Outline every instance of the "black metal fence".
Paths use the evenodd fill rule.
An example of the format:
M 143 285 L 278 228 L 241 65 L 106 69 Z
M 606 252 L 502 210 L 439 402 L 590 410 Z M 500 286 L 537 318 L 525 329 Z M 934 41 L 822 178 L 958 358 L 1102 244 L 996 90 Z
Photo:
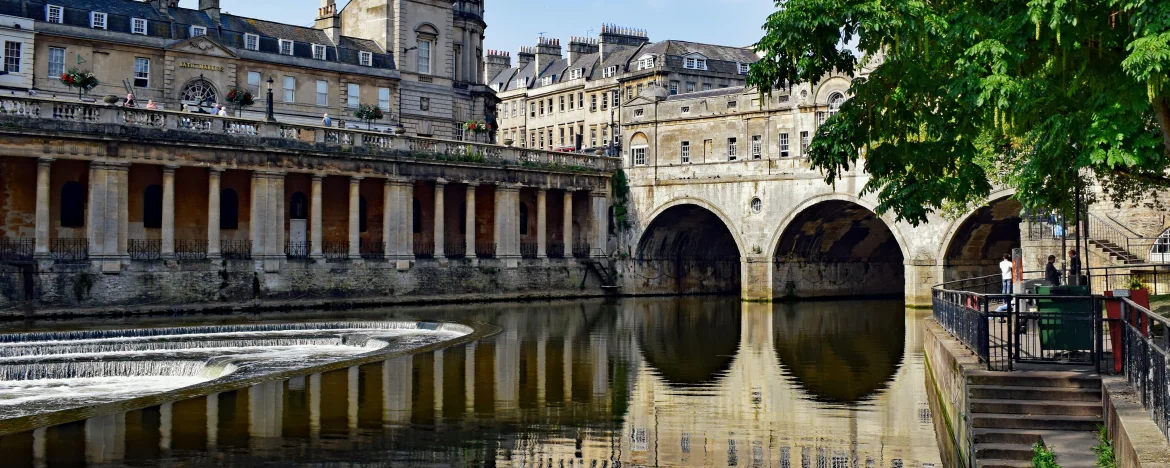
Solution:
M 50 252 L 55 262 L 60 263 L 79 263 L 88 261 L 89 257 L 89 243 L 87 238 L 57 238 L 50 241 Z
M 591 248 L 590 244 L 586 243 L 577 243 L 573 245 L 573 256 L 577 258 L 588 258 L 591 253 Z
M 1123 345 L 1122 371 L 1130 385 L 1140 397 L 1143 407 L 1149 411 L 1152 418 L 1164 435 L 1170 435 L 1170 365 L 1170 321 L 1137 304 L 1127 298 L 1120 301 L 1122 339 Z
M 29 263 L 33 261 L 35 248 L 35 239 L 23 238 L 12 239 L 8 238 L 0 238 L 0 261 L 8 263 Z
M 140 261 L 155 261 L 161 259 L 161 240 L 155 239 L 129 239 L 127 242 L 127 252 L 130 259 Z
M 495 243 L 477 243 L 475 247 L 476 251 L 476 257 L 482 259 L 495 258 L 496 254 L 496 247 L 497 247 Z
M 301 242 L 286 241 L 285 250 L 286 257 L 289 259 L 307 259 L 310 257 L 311 249 L 311 242 L 307 241 Z
M 932 307 L 935 320 L 949 333 L 971 350 L 981 361 L 990 362 L 989 347 L 989 323 L 987 313 L 987 301 L 983 296 L 977 293 L 954 290 L 936 289 L 932 290 Z
M 322 253 L 325 258 L 331 260 L 344 260 L 349 258 L 349 241 L 322 241 Z
M 520 248 L 521 257 L 527 259 L 534 259 L 538 257 L 538 244 L 534 243 L 521 243 Z
M 433 241 L 424 241 L 420 239 L 415 239 L 413 250 L 416 258 L 423 259 L 433 259 L 435 256 L 435 245 Z
M 565 258 L 565 243 L 550 243 L 547 247 L 547 256 L 550 258 Z
M 368 260 L 380 260 L 385 258 L 385 243 L 380 240 L 362 240 L 359 247 L 361 258 Z
M 233 260 L 248 260 L 252 258 L 252 242 L 249 240 L 222 240 L 220 243 L 221 256 L 226 259 Z
M 206 260 L 208 256 L 208 241 L 204 240 L 177 240 L 175 243 L 175 258 L 180 261 L 199 261 Z
M 467 249 L 466 240 L 461 239 L 456 241 L 449 241 L 444 243 L 444 253 L 447 258 L 458 259 L 466 257 Z

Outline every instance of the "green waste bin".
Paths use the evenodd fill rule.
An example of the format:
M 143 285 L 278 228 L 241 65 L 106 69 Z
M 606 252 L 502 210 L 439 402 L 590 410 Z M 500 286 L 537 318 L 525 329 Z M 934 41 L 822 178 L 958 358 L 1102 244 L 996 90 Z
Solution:
M 1087 285 L 1080 286 L 1040 286 L 1036 287 L 1038 295 L 1065 296 L 1084 296 L 1084 299 L 1036 299 L 1037 310 L 1041 315 L 1039 326 L 1042 351 L 1093 351 L 1093 302 Z

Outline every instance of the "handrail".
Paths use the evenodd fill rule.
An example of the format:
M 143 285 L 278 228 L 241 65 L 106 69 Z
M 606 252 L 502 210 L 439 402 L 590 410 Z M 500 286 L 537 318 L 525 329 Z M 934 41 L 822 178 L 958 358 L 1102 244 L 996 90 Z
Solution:
M 607 156 L 560 152 L 484 143 L 390 134 L 373 131 L 279 122 L 273 123 L 266 120 L 152 109 L 122 107 L 100 103 L 29 96 L 0 95 L 0 117 L 11 117 L 60 120 L 97 124 L 109 124 L 202 134 L 218 134 L 236 137 L 261 137 L 337 146 L 344 148 L 366 148 L 412 154 L 430 155 L 435 159 L 466 163 L 502 164 L 555 170 L 612 172 L 620 167 L 621 159 Z
M 1132 234 L 1132 237 L 1140 239 L 1147 239 L 1147 237 L 1139 234 L 1134 231 L 1128 227 L 1123 223 L 1115 218 L 1111 215 L 1105 213 L 1105 217 L 1111 221 L 1117 226 Z
M 1097 241 L 1096 245 L 1107 252 L 1121 258 L 1127 262 L 1132 259 L 1142 259 L 1138 255 L 1132 252 L 1130 244 L 1130 237 L 1123 233 L 1111 224 L 1103 220 L 1093 213 L 1088 213 L 1089 230 L 1088 237 L 1090 241 Z M 1100 242 L 1102 240 L 1106 241 L 1116 247 L 1111 247 Z

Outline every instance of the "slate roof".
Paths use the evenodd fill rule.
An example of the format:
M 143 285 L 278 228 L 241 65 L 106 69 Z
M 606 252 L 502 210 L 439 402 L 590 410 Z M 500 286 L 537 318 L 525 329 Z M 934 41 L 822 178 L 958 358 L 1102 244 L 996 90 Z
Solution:
M 676 95 L 668 96 L 666 101 L 673 101 L 690 99 L 716 97 L 741 94 L 745 91 L 745 86 L 734 86 L 732 87 L 722 88 L 686 93 L 681 93 Z

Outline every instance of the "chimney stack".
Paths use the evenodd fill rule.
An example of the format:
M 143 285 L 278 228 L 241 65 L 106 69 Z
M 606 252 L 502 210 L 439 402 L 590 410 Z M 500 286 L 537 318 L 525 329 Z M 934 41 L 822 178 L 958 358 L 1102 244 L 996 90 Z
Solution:
M 199 0 L 199 9 L 207 13 L 216 24 L 220 24 L 220 0 Z
M 599 41 L 596 39 L 581 37 L 571 37 L 568 49 L 568 59 L 570 64 L 573 64 L 576 60 L 585 55 L 599 52 Z
M 600 59 L 603 64 L 608 56 L 622 50 L 638 47 L 649 42 L 648 36 L 645 30 L 635 28 L 631 28 L 610 24 L 603 24 L 600 39 L 600 51 L 601 57 Z
M 151 0 L 150 3 L 161 13 L 165 16 L 168 12 L 169 8 L 178 8 L 178 0 Z
M 510 53 L 505 51 L 487 50 L 485 60 L 485 81 L 489 82 L 503 72 L 511 67 L 511 60 Z
M 518 53 L 517 58 L 517 66 L 522 68 L 535 60 L 536 49 L 532 47 L 521 46 Z
M 315 23 L 315 28 L 324 31 L 334 45 L 339 45 L 341 33 L 341 22 L 337 8 L 334 0 L 321 0 L 322 5 L 319 9 L 318 16 Z
M 550 65 L 554 61 L 562 58 L 562 49 L 558 38 L 549 38 L 539 37 L 535 52 L 536 72 L 536 76 L 540 76 L 541 72 Z

